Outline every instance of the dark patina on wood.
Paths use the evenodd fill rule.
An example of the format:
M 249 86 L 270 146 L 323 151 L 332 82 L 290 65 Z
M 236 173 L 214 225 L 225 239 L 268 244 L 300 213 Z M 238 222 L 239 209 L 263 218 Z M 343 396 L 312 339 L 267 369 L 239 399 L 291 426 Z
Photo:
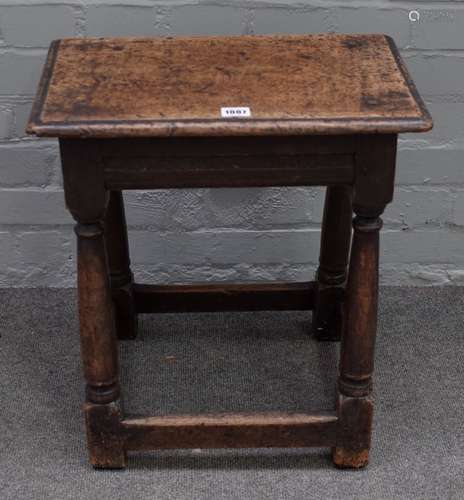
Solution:
M 305 283 L 290 283 L 218 284 L 182 285 L 148 285 L 136 284 L 134 288 L 135 300 L 137 312 L 142 313 L 197 312 L 232 311 L 300 310 L 312 310 L 314 305 L 314 291 L 315 287 L 313 282 Z
M 29 132 L 45 136 L 84 137 L 172 136 L 338 134 L 367 132 L 374 133 L 392 133 L 429 130 L 431 121 L 391 39 L 383 35 L 303 35 L 125 39 L 103 38 L 67 39 L 53 43 L 41 85 L 41 90 L 28 128 Z M 250 107 L 251 119 L 221 119 L 220 107 Z
M 86 383 L 85 411 L 90 464 L 103 468 L 124 468 L 128 451 L 173 448 L 299 447 L 322 446 L 333 448 L 333 461 L 338 467 L 360 468 L 368 463 L 373 415 L 372 382 L 377 313 L 380 216 L 393 197 L 397 133 L 429 130 L 433 124 L 391 39 L 382 35 L 283 35 L 269 36 L 119 39 L 70 39 L 52 43 L 28 127 L 29 133 L 60 138 L 66 205 L 77 222 L 79 307 L 82 358 Z M 336 408 L 305 414 L 279 413 L 257 414 L 186 415 L 128 417 L 121 414 L 117 339 L 133 339 L 137 332 L 137 313 L 284 310 L 313 310 L 313 332 L 319 340 L 342 340 Z M 304 186 L 327 185 L 317 281 L 300 283 L 144 285 L 135 283 L 131 270 L 122 189 L 204 187 Z M 245 119 L 220 119 L 221 106 L 249 106 L 252 116 Z
M 172 448 L 243 448 L 266 447 L 305 447 L 310 446 L 328 447 L 336 444 L 337 420 L 336 412 L 330 412 L 307 414 L 275 413 L 253 414 L 185 415 L 127 419 L 122 421 L 122 433 L 127 450 L 167 449 Z

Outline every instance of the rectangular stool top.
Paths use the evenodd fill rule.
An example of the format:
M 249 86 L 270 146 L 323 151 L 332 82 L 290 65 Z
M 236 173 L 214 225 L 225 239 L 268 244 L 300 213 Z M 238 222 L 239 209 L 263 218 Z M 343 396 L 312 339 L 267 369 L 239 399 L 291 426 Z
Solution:
M 406 70 L 393 41 L 385 35 L 324 35 L 292 35 L 156 38 L 88 38 L 59 40 L 52 43 L 27 130 L 31 135 L 60 137 L 126 137 L 327 134 L 388 133 L 428 131 L 432 126 L 432 121 Z

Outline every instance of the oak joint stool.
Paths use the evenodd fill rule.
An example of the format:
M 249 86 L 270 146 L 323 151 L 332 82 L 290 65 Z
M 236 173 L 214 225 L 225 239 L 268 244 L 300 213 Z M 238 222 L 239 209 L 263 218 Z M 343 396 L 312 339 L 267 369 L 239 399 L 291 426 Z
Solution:
M 336 466 L 358 468 L 368 463 L 373 407 L 371 396 L 377 313 L 380 216 L 393 197 L 397 133 L 428 131 L 433 124 L 391 39 L 383 35 L 328 35 L 155 38 L 92 38 L 59 40 L 52 43 L 27 130 L 36 136 L 59 137 L 66 204 L 77 223 L 79 309 L 82 361 L 86 383 L 85 411 L 90 461 L 97 468 L 124 468 L 127 451 L 172 448 L 293 447 L 331 447 Z M 138 313 L 214 311 L 303 310 L 313 309 L 313 332 L 319 340 L 342 340 L 337 402 L 333 409 L 306 414 L 302 413 L 175 415 L 139 418 L 121 415 L 117 340 L 136 337 Z M 164 285 L 136 285 L 131 271 L 122 190 L 147 189 L 291 186 L 327 186 L 317 281 L 302 283 Z

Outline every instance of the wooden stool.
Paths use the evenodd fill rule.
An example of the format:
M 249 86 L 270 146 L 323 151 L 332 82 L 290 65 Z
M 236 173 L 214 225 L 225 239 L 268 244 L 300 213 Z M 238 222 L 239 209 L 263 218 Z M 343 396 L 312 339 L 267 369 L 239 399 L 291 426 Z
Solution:
M 126 465 L 126 451 L 171 448 L 294 447 L 332 447 L 334 464 L 343 467 L 362 467 L 368 462 L 373 406 L 371 394 L 377 311 L 380 216 L 393 195 L 397 133 L 429 130 L 433 124 L 391 39 L 383 35 L 308 35 L 300 36 L 265 36 L 126 39 L 67 39 L 52 43 L 27 131 L 38 136 L 59 137 L 66 203 L 77 223 L 79 305 L 82 357 L 87 386 L 85 409 L 90 460 L 95 467 L 120 468 Z M 120 416 L 117 340 L 136 337 L 138 313 L 210 311 L 301 310 L 314 309 L 313 331 L 320 340 L 338 340 L 342 331 L 337 408 L 328 412 L 176 416 L 129 418 Z M 195 188 L 328 185 L 323 224 L 318 282 L 238 285 L 216 284 L 172 286 L 135 285 L 130 268 L 122 189 Z M 351 244 L 352 209 L 354 233 Z M 351 245 L 348 280 L 347 265 Z

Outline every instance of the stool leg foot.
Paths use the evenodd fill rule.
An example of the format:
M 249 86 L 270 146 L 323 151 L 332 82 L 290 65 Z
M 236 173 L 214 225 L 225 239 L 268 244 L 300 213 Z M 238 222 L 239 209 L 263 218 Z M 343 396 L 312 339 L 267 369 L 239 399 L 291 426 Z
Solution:
M 363 398 L 354 398 L 345 396 L 340 393 L 338 404 L 338 415 L 341 422 L 337 434 L 337 445 L 333 449 L 332 456 L 334 464 L 340 468 L 351 468 L 356 469 L 364 467 L 368 464 L 373 411 L 373 402 L 369 397 Z
M 123 198 L 121 191 L 111 191 L 105 219 L 105 241 L 108 257 L 108 262 L 110 271 L 111 293 L 114 307 L 116 328 L 117 337 L 121 340 L 136 339 L 137 331 L 137 315 L 135 307 L 133 291 L 133 276 L 130 267 L 129 250 Z
M 335 341 L 340 340 L 343 327 L 343 304 L 349 251 L 351 240 L 352 196 L 352 188 L 348 186 L 333 186 L 327 188 L 324 211 L 321 240 L 320 261 L 317 277 L 317 288 L 315 306 L 312 324 L 312 332 L 319 341 Z
M 343 319 L 343 303 L 345 291 L 344 286 L 325 285 L 319 277 L 318 279 L 315 310 L 313 314 L 312 327 L 312 333 L 318 341 L 339 341 L 341 338 Z
M 87 437 L 90 464 L 96 468 L 101 468 L 118 469 L 125 468 L 127 459 L 122 440 L 120 437 L 120 412 L 118 403 L 114 401 L 107 404 L 95 404 L 87 402 L 84 406 L 84 410 L 86 423 Z
M 117 336 L 119 340 L 132 340 L 136 338 L 138 330 L 138 319 L 135 307 L 133 292 L 133 282 L 131 277 L 130 282 L 118 287 L 112 285 L 112 297 L 114 308 L 116 330 Z

